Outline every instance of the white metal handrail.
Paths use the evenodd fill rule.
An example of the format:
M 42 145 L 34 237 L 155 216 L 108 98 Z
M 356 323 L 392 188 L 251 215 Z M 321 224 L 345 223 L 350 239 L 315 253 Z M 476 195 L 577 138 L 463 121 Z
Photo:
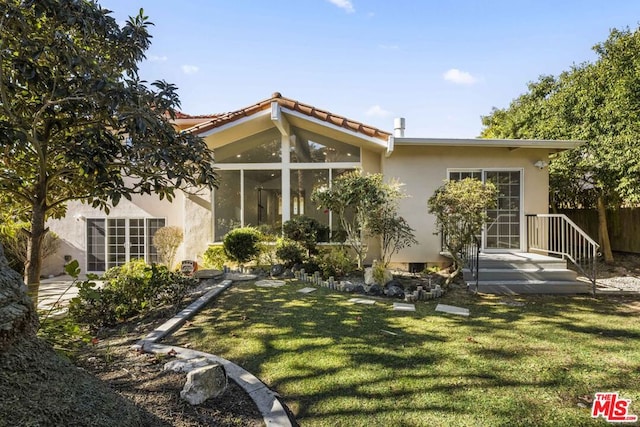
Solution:
M 594 295 L 596 287 L 597 261 L 599 245 L 569 218 L 563 214 L 536 214 L 527 216 L 527 238 L 529 251 L 536 251 L 558 255 L 570 261 L 591 281 Z

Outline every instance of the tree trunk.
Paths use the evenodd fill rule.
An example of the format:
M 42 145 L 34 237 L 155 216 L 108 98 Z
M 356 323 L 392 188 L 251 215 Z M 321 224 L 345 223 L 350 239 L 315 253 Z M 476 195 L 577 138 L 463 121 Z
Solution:
M 40 276 L 42 261 L 42 245 L 44 237 L 47 231 L 45 228 L 45 210 L 41 203 L 34 203 L 32 210 L 31 228 L 27 250 L 27 261 L 25 267 L 25 282 L 28 288 L 28 293 L 34 303 L 34 306 L 37 306 L 38 295 L 40 280 Z
M 599 237 L 601 248 L 604 258 L 605 263 L 610 264 L 614 262 L 608 231 L 607 222 L 606 209 L 603 197 L 600 194 L 597 199 L 598 222 L 599 224 Z
M 7 261 L 1 244 L 0 245 L 0 354 L 14 343 L 18 339 L 23 336 L 34 335 L 37 327 L 37 318 L 32 303 L 26 295 L 24 285 L 19 274 L 10 268 Z

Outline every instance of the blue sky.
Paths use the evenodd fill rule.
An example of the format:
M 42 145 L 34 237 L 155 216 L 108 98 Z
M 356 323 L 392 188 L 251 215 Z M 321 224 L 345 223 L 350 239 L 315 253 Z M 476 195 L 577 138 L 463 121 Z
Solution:
M 481 116 L 488 114 L 493 106 L 503 107 L 526 90 L 526 84 L 542 74 L 557 74 L 577 63 L 594 60 L 593 45 L 606 39 L 611 28 L 637 27 L 640 16 L 640 2 L 633 0 L 568 1 L 528 0 L 459 0 L 455 1 L 383 0 L 184 0 L 180 2 L 164 0 L 101 0 L 100 5 L 113 11 L 115 19 L 123 21 L 142 7 L 155 25 L 151 30 L 153 42 L 142 68 L 142 77 L 148 80 L 164 79 L 179 86 L 183 111 L 192 114 L 217 113 L 239 109 L 269 97 L 277 90 L 287 97 L 387 130 L 392 130 L 394 117 L 406 117 L 406 136 L 427 137 L 477 137 L 481 129 Z

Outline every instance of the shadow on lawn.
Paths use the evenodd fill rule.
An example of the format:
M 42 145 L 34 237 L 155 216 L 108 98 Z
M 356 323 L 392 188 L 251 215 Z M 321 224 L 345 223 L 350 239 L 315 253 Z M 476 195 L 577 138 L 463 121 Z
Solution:
M 391 301 L 370 306 L 347 303 L 349 296 L 322 288 L 311 294 L 304 295 L 296 292 L 303 284 L 293 284 L 280 288 L 260 288 L 247 284 L 230 289 L 196 318 L 192 324 L 178 332 L 173 340 L 198 342 L 197 348 L 222 355 L 231 354 L 240 343 L 225 338 L 237 337 L 258 342 L 254 348 L 239 353 L 233 360 L 266 381 L 271 387 L 284 393 L 285 399 L 299 418 L 311 417 L 315 420 L 340 416 L 371 414 L 384 418 L 386 412 L 474 414 L 476 398 L 486 395 L 500 396 L 504 389 L 558 389 L 558 394 L 593 393 L 571 374 L 592 368 L 577 359 L 550 363 L 529 377 L 496 370 L 496 366 L 512 367 L 536 353 L 544 359 L 546 348 L 529 345 L 526 337 L 519 337 L 514 329 L 519 322 L 536 322 L 563 334 L 582 334 L 599 337 L 588 350 L 598 352 L 607 346 L 601 339 L 631 339 L 640 337 L 640 333 L 627 328 L 622 324 L 617 328 L 595 324 L 576 324 L 575 312 L 605 317 L 623 315 L 611 301 L 586 297 L 543 296 L 511 297 L 471 294 L 461 289 L 455 290 L 439 301 L 417 304 L 417 313 L 395 312 L 390 309 Z M 471 308 L 470 318 L 448 315 L 433 311 L 438 302 Z M 545 403 L 521 396 L 518 403 L 530 413 L 545 412 Z M 611 374 L 602 386 L 619 388 L 626 378 L 624 372 Z M 500 417 L 506 416 L 515 404 L 505 404 L 491 412 Z M 446 371 L 447 363 L 457 364 L 460 370 L 454 375 Z M 411 327 L 417 320 L 436 326 L 428 328 Z M 548 329 L 543 328 L 535 340 L 544 340 Z M 264 366 L 269 364 L 287 365 L 271 371 Z M 487 365 L 477 364 L 479 359 L 489 361 Z M 398 408 L 398 402 L 404 402 L 405 408 Z M 459 336 L 462 329 L 470 336 Z M 492 342 L 483 339 L 490 334 Z M 510 345 L 500 345 L 500 339 Z M 569 409 L 576 410 L 573 401 Z

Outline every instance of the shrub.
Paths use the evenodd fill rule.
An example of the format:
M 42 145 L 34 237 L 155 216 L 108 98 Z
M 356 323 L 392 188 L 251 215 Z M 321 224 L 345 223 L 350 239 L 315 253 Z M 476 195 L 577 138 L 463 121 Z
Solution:
M 111 326 L 157 307 L 165 305 L 178 305 L 190 290 L 197 285 L 197 281 L 176 272 L 169 271 L 166 266 L 146 265 L 144 261 L 136 260 L 120 266 L 109 269 L 103 276 L 104 284 L 102 288 L 98 288 L 95 282 L 88 280 L 78 284 L 78 296 L 70 301 L 69 314 L 77 321 L 87 324 L 94 330 L 104 326 Z
M 245 263 L 257 257 L 260 252 L 260 248 L 259 244 L 261 240 L 261 235 L 255 228 L 249 227 L 245 227 L 232 230 L 224 236 L 223 247 L 228 258 L 240 264 Z
M 176 253 L 178 248 L 182 242 L 184 237 L 183 231 L 180 227 L 172 226 L 165 226 L 167 227 L 162 227 L 157 230 L 153 238 L 153 244 L 157 250 L 159 258 L 162 263 L 170 268 L 173 264 Z
M 334 276 L 335 277 L 340 277 L 347 276 L 355 270 L 356 266 L 356 261 L 353 256 L 352 257 L 344 247 L 333 247 L 330 251 L 325 253 L 321 258 L 320 263 L 320 267 L 324 277 Z
M 322 226 L 316 219 L 304 216 L 298 216 L 286 221 L 283 225 L 283 233 L 285 237 L 291 240 L 299 242 L 307 249 L 309 255 L 315 254 L 319 235 L 321 235 L 326 227 Z
M 306 249 L 298 242 L 288 239 L 279 239 L 276 246 L 276 256 L 283 261 L 284 265 L 289 268 L 293 267 L 296 264 L 302 264 L 306 258 Z
M 213 268 L 218 270 L 222 270 L 225 264 L 228 260 L 223 247 L 221 246 L 210 246 L 204 253 L 202 257 L 203 259 L 203 266 L 206 268 Z

